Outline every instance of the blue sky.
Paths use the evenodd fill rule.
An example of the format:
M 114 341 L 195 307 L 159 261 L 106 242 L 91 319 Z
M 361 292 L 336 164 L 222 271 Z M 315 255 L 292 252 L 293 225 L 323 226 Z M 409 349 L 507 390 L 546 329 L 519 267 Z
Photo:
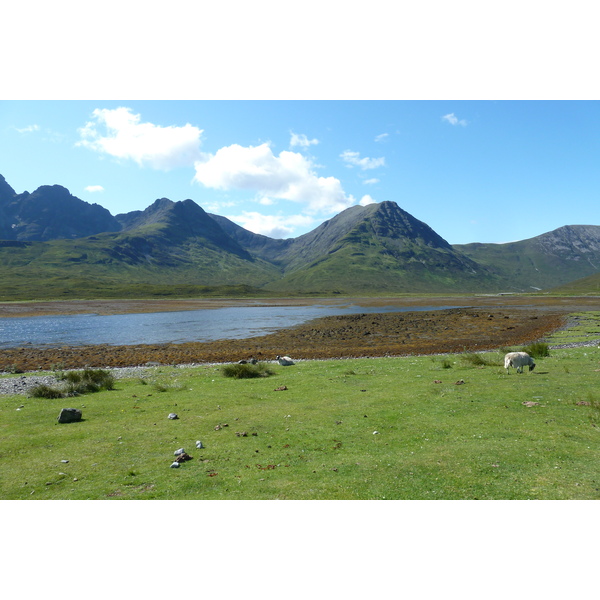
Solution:
M 0 172 L 17 193 L 33 190 L 42 185 L 61 184 L 82 200 L 102 205 L 113 214 L 144 209 L 161 196 L 176 201 L 191 198 L 207 211 L 225 216 L 249 230 L 273 237 L 297 237 L 350 206 L 390 200 L 429 225 L 450 243 L 503 242 L 529 238 L 568 224 L 600 224 L 598 201 L 600 186 L 600 104 L 594 101 L 332 100 L 135 101 L 45 100 L 0 101 Z

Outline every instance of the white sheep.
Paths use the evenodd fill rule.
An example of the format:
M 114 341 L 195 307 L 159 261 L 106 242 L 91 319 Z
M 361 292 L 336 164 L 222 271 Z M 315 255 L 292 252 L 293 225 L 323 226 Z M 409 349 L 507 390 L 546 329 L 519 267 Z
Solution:
M 285 366 L 295 365 L 294 364 L 293 360 L 288 356 L 281 356 L 277 355 L 276 358 L 280 365 Z
M 508 374 L 510 366 L 516 368 L 517 373 L 523 373 L 523 366 L 529 366 L 529 372 L 533 371 L 535 367 L 535 363 L 533 359 L 530 355 L 525 352 L 510 352 L 505 355 L 504 367 Z

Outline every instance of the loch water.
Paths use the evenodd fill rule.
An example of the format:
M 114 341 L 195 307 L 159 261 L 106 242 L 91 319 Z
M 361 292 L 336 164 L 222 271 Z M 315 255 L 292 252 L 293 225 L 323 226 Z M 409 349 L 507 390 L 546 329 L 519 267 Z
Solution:
M 195 342 L 204 342 L 226 339 L 244 339 L 269 334 L 281 329 L 298 325 L 319 317 L 354 314 L 438 310 L 452 308 L 452 306 L 420 307 L 400 307 L 396 306 L 368 307 L 350 304 L 334 305 L 286 306 L 243 306 L 183 311 L 110 315 L 87 314 L 71 315 L 0 318 L 0 348 L 11 348 L 31 345 L 36 347 L 51 346 L 78 346 L 94 344 L 125 345 Z

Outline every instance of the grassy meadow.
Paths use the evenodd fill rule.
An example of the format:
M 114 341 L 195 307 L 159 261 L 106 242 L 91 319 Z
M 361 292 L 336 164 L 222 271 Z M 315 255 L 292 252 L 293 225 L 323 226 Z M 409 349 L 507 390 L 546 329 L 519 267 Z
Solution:
M 505 374 L 502 351 L 477 354 L 344 360 L 302 361 L 292 366 L 268 365 L 273 374 L 248 380 L 225 377 L 222 366 L 149 368 L 144 378 L 116 381 L 114 389 L 59 400 L 0 395 L 0 499 L 381 499 L 600 499 L 600 348 L 553 349 L 549 357 L 536 359 L 535 371 Z M 62 407 L 81 408 L 83 421 L 58 425 L 57 418 Z M 194 458 L 177 468 L 169 468 L 179 447 Z M 197 450 L 196 441 L 201 440 L 205 447 Z M 596 326 L 592 318 L 584 327 Z M 179 419 L 167 418 L 174 411 Z

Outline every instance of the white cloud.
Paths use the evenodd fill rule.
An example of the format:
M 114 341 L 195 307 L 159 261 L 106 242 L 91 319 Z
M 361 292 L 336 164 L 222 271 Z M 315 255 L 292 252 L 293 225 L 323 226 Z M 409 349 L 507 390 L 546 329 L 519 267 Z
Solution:
M 364 195 L 361 199 L 359 203 L 362 206 L 366 206 L 370 204 L 376 203 L 376 199 L 375 201 L 370 195 Z
M 257 146 L 244 147 L 236 144 L 222 148 L 205 160 L 195 163 L 196 174 L 194 180 L 209 188 L 225 190 L 237 189 L 255 191 L 263 203 L 268 199 L 283 199 L 305 204 L 308 211 L 327 213 L 339 212 L 355 203 L 355 199 L 350 195 L 346 195 L 339 180 L 333 177 L 319 177 L 315 174 L 312 162 L 301 154 L 289 151 L 282 151 L 278 156 L 274 155 L 268 143 Z
M 28 126 L 24 128 L 15 128 L 18 133 L 29 133 L 37 131 L 41 130 L 40 129 L 40 128 L 37 124 L 33 124 Z
M 384 141 L 389 135 L 388 133 L 385 133 L 378 135 L 375 137 L 375 141 L 378 142 Z
M 256 212 L 244 212 L 240 215 L 226 217 L 253 233 L 259 234 L 278 239 L 281 238 L 291 237 L 296 227 L 307 227 L 314 224 L 314 219 L 303 215 L 294 215 L 285 217 L 280 215 L 266 215 Z
M 385 165 L 385 157 L 375 158 L 370 158 L 368 157 L 360 158 L 360 153 L 355 151 L 345 150 L 340 156 L 342 160 L 350 165 L 359 167 L 363 170 L 374 169 Z
M 81 141 L 76 144 L 117 158 L 133 160 L 139 165 L 164 170 L 182 166 L 192 166 L 200 156 L 200 141 L 202 130 L 188 123 L 182 127 L 170 126 L 164 127 L 147 122 L 141 122 L 141 115 L 132 113 L 131 109 L 122 107 L 113 110 L 107 109 L 97 109 L 93 111 L 93 119 L 79 130 Z
M 319 140 L 315 138 L 309 140 L 305 134 L 295 134 L 294 132 L 290 132 L 291 134 L 290 147 L 294 147 L 299 146 L 303 148 L 307 148 L 311 145 L 315 145 L 319 144 Z
M 362 183 L 370 185 L 374 184 L 379 183 L 380 180 L 376 178 L 369 178 L 371 179 L 367 179 Z
M 458 125 L 465 126 L 467 125 L 467 121 L 463 119 L 459 120 L 455 115 L 453 112 L 442 117 L 442 119 L 447 121 L 449 123 L 454 126 Z
M 99 185 L 91 185 L 85 187 L 85 191 L 93 193 L 96 192 L 100 192 L 104 191 L 104 190 L 103 186 Z

